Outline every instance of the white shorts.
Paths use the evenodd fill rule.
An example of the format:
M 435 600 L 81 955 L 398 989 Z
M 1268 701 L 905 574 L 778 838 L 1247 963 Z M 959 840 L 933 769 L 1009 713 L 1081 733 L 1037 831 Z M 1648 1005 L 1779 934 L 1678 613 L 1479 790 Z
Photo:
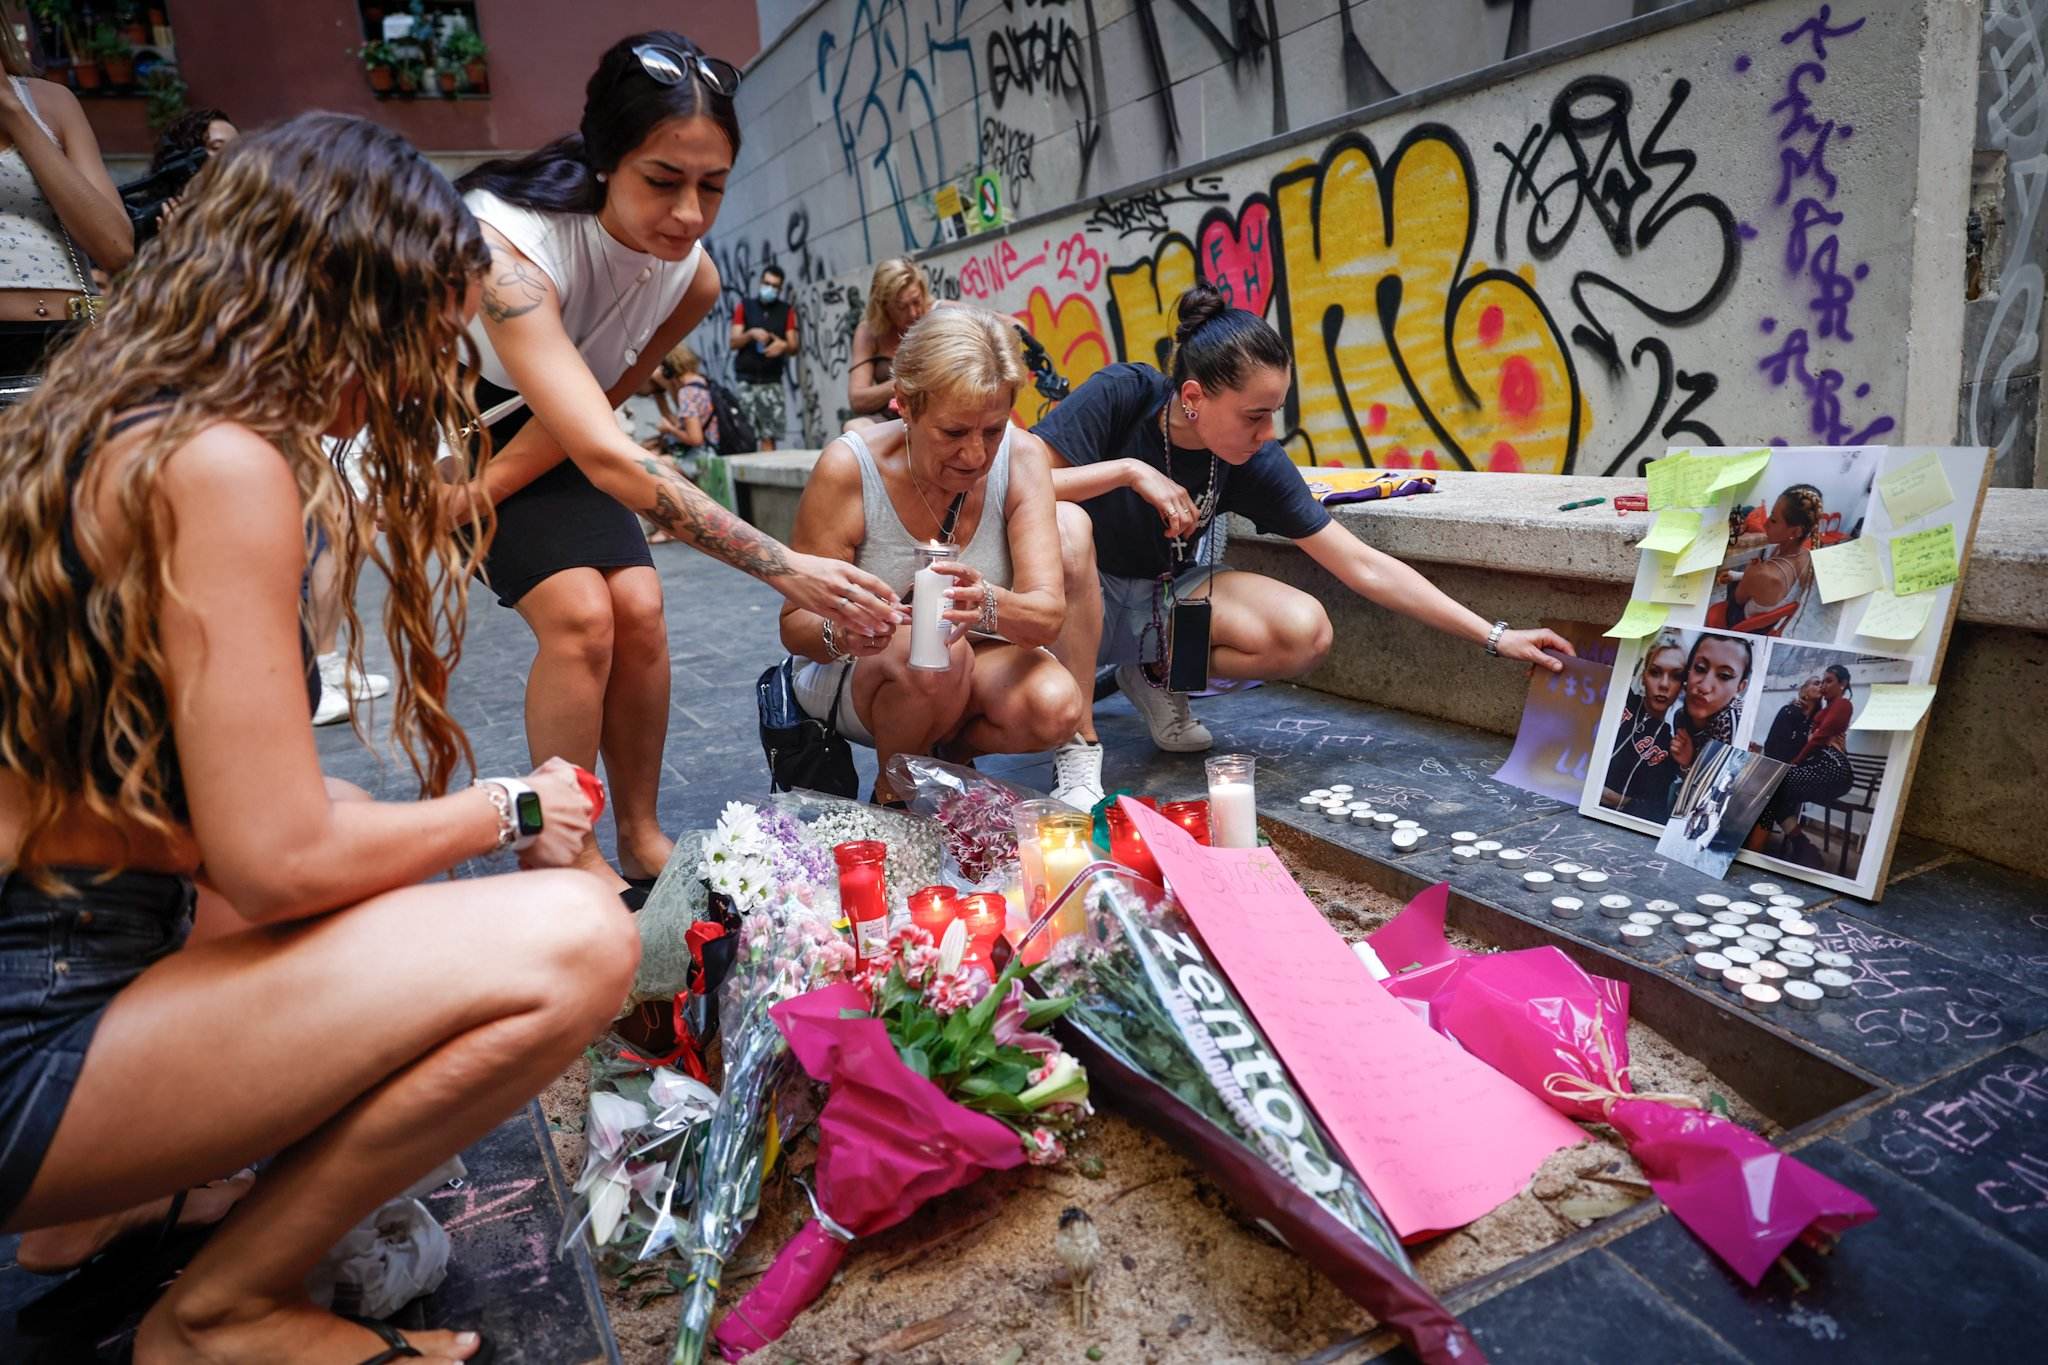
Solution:
M 830 720 L 837 733 L 852 742 L 871 747 L 875 742 L 857 715 L 852 698 L 851 676 L 858 660 L 835 662 L 799 661 L 792 673 L 792 687 L 798 703 L 809 717 L 822 721 Z M 832 716 L 835 697 L 838 701 L 837 717 Z

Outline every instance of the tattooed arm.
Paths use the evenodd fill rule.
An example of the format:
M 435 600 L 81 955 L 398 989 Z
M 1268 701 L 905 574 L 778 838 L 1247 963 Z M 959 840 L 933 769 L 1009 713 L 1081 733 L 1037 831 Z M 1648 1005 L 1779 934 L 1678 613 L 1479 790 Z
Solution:
M 718 298 L 719 276 L 710 260 L 702 261 L 682 302 L 610 394 L 603 390 L 567 335 L 554 285 L 489 225 L 484 226 L 494 257 L 486 284 L 482 315 L 495 352 L 536 417 L 506 448 L 505 457 L 522 471 L 540 472 L 567 455 L 597 487 L 698 549 L 770 584 L 789 599 L 854 626 L 879 630 L 901 611 L 901 603 L 885 583 L 847 564 L 794 553 L 723 508 L 664 462 L 652 458 L 617 425 L 615 404 L 642 386 L 667 349 L 705 317 Z M 494 497 L 502 497 L 503 475 L 491 476 L 501 460 L 494 455 L 484 479 Z

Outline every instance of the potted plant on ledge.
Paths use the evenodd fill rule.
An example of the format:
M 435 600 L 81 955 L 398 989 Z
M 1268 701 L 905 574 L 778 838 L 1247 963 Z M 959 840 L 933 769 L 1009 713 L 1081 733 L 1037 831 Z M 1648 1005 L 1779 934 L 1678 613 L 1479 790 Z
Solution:
M 71 84 L 80 44 L 76 29 L 77 17 L 73 0 L 29 0 L 27 10 L 36 22 L 40 47 L 44 57 L 43 77 L 61 85 Z
M 397 85 L 400 95 L 408 97 L 414 95 L 420 87 L 422 70 L 420 62 L 407 60 L 400 60 L 397 65 Z
M 357 50 L 357 55 L 364 67 L 369 84 L 374 92 L 381 95 L 390 93 L 395 85 L 396 55 L 388 43 L 379 40 L 363 43 Z
M 113 25 L 102 23 L 95 27 L 87 45 L 87 55 L 95 59 L 104 72 L 107 84 L 116 87 L 132 86 L 134 79 L 134 49 Z
M 442 58 L 452 66 L 462 66 L 471 90 L 481 93 L 488 89 L 487 49 L 479 34 L 473 29 L 463 27 L 454 29 L 445 36 L 440 48 Z
M 457 90 L 461 74 L 454 65 L 444 62 L 436 66 L 435 70 L 439 91 L 445 97 L 453 97 Z

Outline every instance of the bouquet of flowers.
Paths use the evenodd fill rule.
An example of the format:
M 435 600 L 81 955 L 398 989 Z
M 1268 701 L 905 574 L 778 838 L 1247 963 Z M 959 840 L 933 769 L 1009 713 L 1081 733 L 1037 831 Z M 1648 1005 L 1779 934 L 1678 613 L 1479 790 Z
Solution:
M 1014 958 L 992 985 L 978 968 L 962 967 L 966 927 L 956 920 L 936 949 L 923 929 L 909 926 L 892 939 L 887 957 L 873 962 L 856 982 L 817 989 L 772 1009 L 804 1071 L 831 1088 L 819 1119 L 820 1143 L 812 1197 L 815 1216 L 783 1249 L 764 1279 L 720 1324 L 714 1338 L 723 1357 L 737 1360 L 777 1339 L 829 1284 L 853 1240 L 896 1225 L 930 1199 L 969 1183 L 987 1171 L 1056 1162 L 1064 1153 L 1061 1135 L 1073 1133 L 1088 1113 L 1088 1077 L 1077 1062 L 1038 1029 L 1065 1011 L 1068 1001 L 1026 998 L 1023 981 L 1030 971 Z
M 836 872 L 831 864 L 830 849 L 843 842 L 874 840 L 887 843 L 889 850 L 885 879 L 891 910 L 903 906 L 911 892 L 941 881 L 944 851 L 941 827 L 934 821 L 919 815 L 817 793 L 800 791 L 775 795 L 770 807 L 799 826 L 805 839 L 824 853 L 824 878 L 836 901 Z
M 1016 809 L 1033 794 L 970 769 L 921 755 L 898 754 L 890 759 L 889 776 L 897 792 L 908 792 L 912 810 L 935 819 L 942 828 L 947 853 L 964 883 L 979 886 L 1017 861 Z
M 1576 1121 L 1606 1123 L 1619 1133 L 1658 1196 L 1689 1229 L 1753 1288 L 1793 1240 L 1828 1245 L 1845 1230 L 1877 1216 L 1870 1202 L 1732 1121 L 1705 1110 L 1694 1096 L 1636 1093 L 1629 1079 L 1628 987 L 1620 981 L 1589 974 L 1554 946 L 1483 955 L 1458 950 L 1443 937 L 1444 886 L 1423 893 L 1371 939 L 1384 960 L 1421 964 L 1383 982 L 1397 998 L 1423 1003 L 1430 1026 Z
M 580 1201 L 582 1216 L 566 1222 L 559 1247 L 566 1248 L 575 1237 L 587 1234 L 590 1247 L 600 1253 L 615 1245 L 630 1252 L 636 1260 L 648 1260 L 676 1242 L 676 1207 L 689 1207 L 699 1150 L 718 1097 L 707 1085 L 663 1066 L 652 1070 L 593 1053 L 585 1134 L 587 1155 L 572 1194 Z
M 829 846 L 810 834 L 790 811 L 774 806 L 763 809 L 746 803 L 728 802 L 713 832 L 706 838 L 700 856 L 701 876 L 712 891 L 730 898 L 736 910 L 743 915 L 793 901 L 805 910 L 837 911 L 836 879 Z
M 1170 894 L 1126 869 L 1100 866 L 1081 875 L 1038 922 L 1041 931 L 1076 896 L 1085 906 L 1085 930 L 1062 937 L 1047 960 L 1048 985 L 1074 1002 L 1061 1025 L 1073 1049 L 1131 1118 L 1156 1130 L 1226 1189 L 1245 1211 L 1269 1227 L 1383 1323 L 1399 1332 L 1422 1360 L 1472 1365 L 1485 1359 L 1475 1340 L 1419 1280 L 1388 1220 L 1320 1124 L 1258 1027 Z
M 757 1212 L 761 1182 L 767 1166 L 771 1124 L 769 1102 L 786 1068 L 788 1047 L 770 1011 L 816 985 L 844 980 L 856 966 L 853 946 L 820 915 L 793 910 L 786 902 L 780 915 L 771 907 L 748 917 L 742 929 L 737 960 L 724 992 L 724 1086 L 706 1123 L 696 1156 L 694 1199 L 688 1223 L 688 1261 L 674 1361 L 686 1365 L 702 1360 L 723 1265 L 743 1238 Z

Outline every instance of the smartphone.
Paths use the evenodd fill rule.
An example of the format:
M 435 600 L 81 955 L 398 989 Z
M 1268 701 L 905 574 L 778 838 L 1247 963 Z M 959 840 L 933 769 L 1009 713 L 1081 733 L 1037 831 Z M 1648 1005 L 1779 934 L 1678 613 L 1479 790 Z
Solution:
M 1207 690 L 1209 681 L 1211 622 L 1211 602 L 1203 599 L 1175 602 L 1170 611 L 1167 647 L 1168 659 L 1168 690 L 1183 693 L 1197 693 Z

